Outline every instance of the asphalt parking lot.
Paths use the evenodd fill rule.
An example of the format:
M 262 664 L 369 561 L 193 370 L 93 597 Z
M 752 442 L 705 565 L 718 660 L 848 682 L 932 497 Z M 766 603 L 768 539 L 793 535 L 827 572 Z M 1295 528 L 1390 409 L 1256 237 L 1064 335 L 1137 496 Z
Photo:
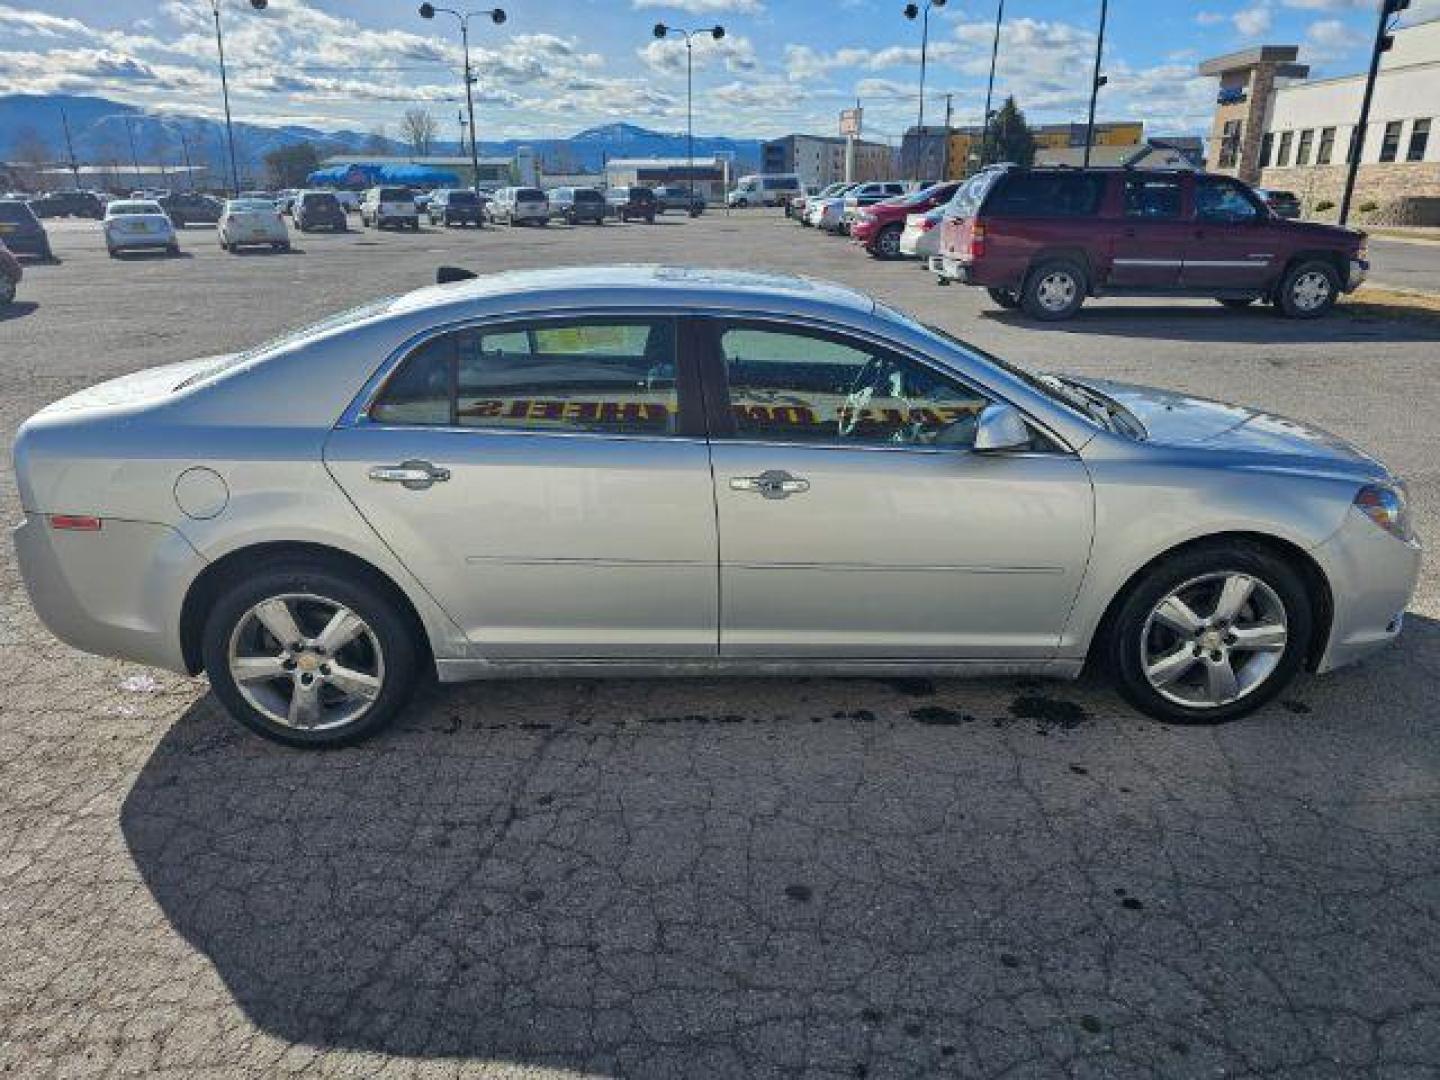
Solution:
M 352 751 L 301 755 L 245 735 L 227 721 L 203 683 L 82 655 L 55 642 L 32 617 L 8 545 L 0 561 L 0 1071 L 12 1076 L 1037 1077 L 1436 1077 L 1440 1063 L 1440 577 L 1429 564 L 1401 642 L 1366 664 L 1297 685 L 1258 715 L 1222 728 L 1169 728 L 1138 717 L 1100 684 L 923 681 L 515 682 L 435 689 L 385 737 Z M 89 383 L 154 364 L 235 349 L 362 300 L 428 283 L 441 262 L 487 271 L 541 264 L 660 261 L 796 270 L 849 282 L 1020 363 L 1146 382 L 1261 405 L 1328 428 L 1381 455 L 1408 479 L 1422 537 L 1440 537 L 1440 325 L 1345 310 L 1314 324 L 1206 303 L 1094 302 L 1075 321 L 1045 329 L 990 308 L 976 290 L 936 288 L 913 263 L 884 264 L 765 213 L 619 226 L 296 237 L 294 253 L 223 255 L 211 229 L 186 230 L 183 257 L 108 259 L 93 223 L 52 227 L 59 264 L 29 267 L 18 304 L 0 316 L 0 425 L 7 440 L 32 410 Z M 0 508 L 11 522 L 20 512 L 9 462 L 0 473 Z

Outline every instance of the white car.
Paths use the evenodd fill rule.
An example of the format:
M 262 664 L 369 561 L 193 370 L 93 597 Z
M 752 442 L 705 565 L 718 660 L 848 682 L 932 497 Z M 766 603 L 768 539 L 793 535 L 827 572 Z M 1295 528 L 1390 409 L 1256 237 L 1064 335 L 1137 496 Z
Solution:
M 361 204 L 361 195 L 357 192 L 348 190 L 338 189 L 332 192 L 339 203 L 347 213 L 358 212 Z
M 280 212 L 273 201 L 256 199 L 233 199 L 227 201 L 217 224 L 217 232 L 220 245 L 223 250 L 235 252 L 244 246 L 268 246 L 276 250 L 288 251 L 291 245 L 288 228 Z
M 113 200 L 107 207 L 101 224 L 108 253 L 112 257 L 126 250 L 160 249 L 171 255 L 179 255 L 180 249 L 174 225 L 159 204 L 152 200 L 130 200 Z
M 904 256 L 926 259 L 933 255 L 938 254 L 941 225 L 944 216 L 945 206 L 939 206 L 925 213 L 917 213 L 907 215 L 899 244 L 900 253 Z
M 817 200 L 809 214 L 812 225 L 824 231 L 835 233 L 841 233 L 845 225 L 844 218 L 845 199 L 840 197 L 821 200 Z
M 548 197 L 542 190 L 532 187 L 503 187 L 496 191 L 485 207 L 486 217 L 493 223 L 503 220 L 507 225 L 531 223 L 541 225 L 549 224 L 550 212 Z
M 361 202 L 360 211 L 362 226 L 372 226 L 378 229 L 390 227 L 419 230 L 419 214 L 414 195 L 407 188 L 395 186 L 377 186 L 367 190 Z

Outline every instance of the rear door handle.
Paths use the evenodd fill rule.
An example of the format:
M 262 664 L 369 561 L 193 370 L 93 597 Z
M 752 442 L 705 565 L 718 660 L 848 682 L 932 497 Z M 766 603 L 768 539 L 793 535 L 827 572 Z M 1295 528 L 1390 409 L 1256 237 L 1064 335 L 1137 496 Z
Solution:
M 449 481 L 451 474 L 448 469 L 436 466 L 425 460 L 408 460 L 397 465 L 378 465 L 370 468 L 368 475 L 371 480 L 381 482 L 398 483 L 410 490 L 423 490 L 438 482 Z
M 783 499 L 793 495 L 810 491 L 810 482 L 803 478 L 798 478 L 782 470 L 768 470 L 757 476 L 746 476 L 732 477 L 729 482 L 730 490 L 738 492 L 751 492 L 760 494 L 767 499 Z

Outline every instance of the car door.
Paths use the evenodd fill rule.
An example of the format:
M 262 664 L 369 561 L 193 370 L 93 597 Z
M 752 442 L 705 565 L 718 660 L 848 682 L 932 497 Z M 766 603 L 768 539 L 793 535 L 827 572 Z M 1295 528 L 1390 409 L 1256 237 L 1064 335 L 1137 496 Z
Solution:
M 1184 183 L 1180 174 L 1127 172 L 1120 179 L 1118 218 L 1106 217 L 1106 227 L 1112 234 L 1108 284 L 1122 288 L 1172 289 L 1178 286 L 1184 254 L 1192 229 L 1184 217 Z
M 671 316 L 593 315 L 483 325 L 429 337 L 404 359 L 362 413 L 338 426 L 327 442 L 325 459 L 330 471 L 373 528 L 465 632 L 482 658 L 714 657 L 717 646 L 717 550 L 710 466 L 697 390 L 677 355 L 678 324 Z
M 1274 274 L 1277 263 L 1285 249 L 1275 232 L 1281 228 L 1248 189 L 1233 179 L 1219 176 L 1197 175 L 1194 180 L 1192 239 L 1185 252 L 1181 274 L 1181 286 L 1188 289 L 1255 290 L 1263 288 Z
M 720 543 L 720 647 L 722 656 L 863 659 L 1039 659 L 1053 654 L 1081 580 L 1089 551 L 1093 521 L 1091 484 L 1081 460 L 1038 435 L 1031 451 L 981 455 L 970 448 L 976 419 L 988 396 L 936 367 L 863 336 L 785 321 L 717 319 L 709 325 L 705 397 L 711 404 L 711 452 Z

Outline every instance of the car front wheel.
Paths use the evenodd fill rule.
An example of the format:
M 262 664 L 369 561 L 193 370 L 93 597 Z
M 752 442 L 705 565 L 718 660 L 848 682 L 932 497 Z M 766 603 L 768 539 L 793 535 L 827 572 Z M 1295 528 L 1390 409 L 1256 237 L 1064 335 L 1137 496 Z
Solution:
M 899 224 L 891 224 L 882 229 L 867 250 L 874 257 L 885 260 L 892 260 L 900 256 L 900 240 L 903 229 Z
M 1302 668 L 1313 625 L 1313 608 L 1302 578 L 1295 568 L 1268 548 L 1242 541 L 1200 546 L 1157 563 L 1132 588 L 1111 621 L 1105 648 L 1120 693 L 1141 711 L 1161 721 L 1183 723 L 1219 723 L 1251 713 L 1276 696 Z
M 1303 263 L 1291 268 L 1284 276 L 1278 291 L 1277 304 L 1287 317 L 1304 319 L 1320 317 L 1325 314 L 1334 306 L 1340 292 L 1340 278 L 1335 268 L 1328 263 L 1317 260 Z
M 411 623 L 385 591 L 368 581 L 333 570 L 320 563 L 298 562 L 235 581 L 218 598 L 205 625 L 203 645 L 205 668 L 217 696 L 234 718 L 263 737 L 292 746 L 317 748 L 348 745 L 374 734 L 393 720 L 409 700 L 418 672 L 418 653 Z
M 1046 321 L 1056 321 L 1072 317 L 1084 302 L 1087 287 L 1085 273 L 1079 265 L 1070 260 L 1060 259 L 1045 262 L 1034 268 L 1027 278 L 1020 296 L 1022 309 L 1031 317 Z

